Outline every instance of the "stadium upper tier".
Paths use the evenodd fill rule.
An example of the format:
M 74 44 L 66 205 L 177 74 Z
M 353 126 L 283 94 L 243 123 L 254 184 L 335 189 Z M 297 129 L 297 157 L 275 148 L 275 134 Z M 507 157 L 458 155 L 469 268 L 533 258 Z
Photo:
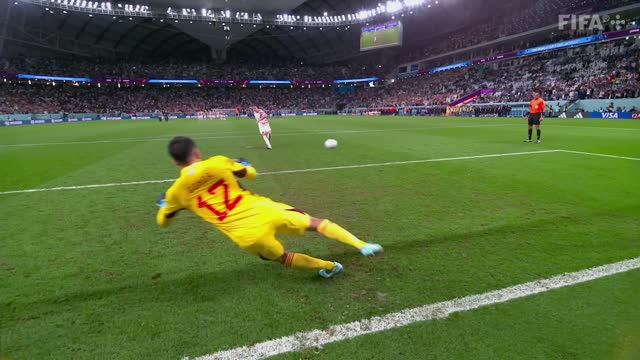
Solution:
M 356 0 L 306 0 L 229 2 L 229 9 L 205 9 L 194 7 L 195 3 L 172 4 L 170 0 L 153 0 L 139 6 L 129 2 L 112 2 L 110 11 L 100 2 L 68 0 L 14 0 L 0 3 L 0 13 L 10 14 L 3 38 L 5 56 L 71 54 L 87 58 L 170 59 L 183 58 L 229 62 L 250 59 L 254 62 L 269 63 L 297 60 L 315 64 L 376 59 L 374 63 L 397 66 L 402 59 L 417 60 L 556 23 L 560 14 L 591 13 L 638 2 L 631 0 L 522 0 L 505 2 L 501 0 L 441 0 L 437 5 L 435 0 L 383 1 L 381 6 Z M 359 48 L 360 26 L 348 24 L 360 23 L 364 26 L 386 21 L 394 17 L 402 21 L 404 32 L 402 47 L 361 53 Z M 374 8 L 377 15 L 365 15 L 370 7 Z M 265 22 L 267 12 L 275 23 Z M 149 9 L 157 11 L 151 16 L 147 14 Z M 263 8 L 262 19 L 256 16 Z M 199 21 L 214 16 L 215 20 Z M 334 18 L 325 23 L 324 17 Z
M 134 61 L 124 61 L 116 62 L 102 61 L 98 59 L 88 60 L 73 58 L 8 58 L 0 59 L 0 72 L 18 74 L 23 73 L 53 76 L 84 77 L 96 79 L 115 79 L 120 78 L 131 79 L 218 79 L 246 80 L 251 79 L 274 80 L 323 80 L 348 79 L 370 77 L 381 73 L 384 69 L 374 66 L 352 65 L 328 66 L 304 66 L 299 62 L 275 66 L 248 64 L 225 65 L 206 62 L 197 62 L 171 61 L 156 63 L 145 63 Z
M 288 14 L 289 8 L 283 9 L 277 14 L 278 9 L 274 8 L 267 12 L 261 10 L 249 11 L 242 9 L 232 9 L 233 5 L 223 8 L 194 8 L 177 1 L 172 6 L 164 7 L 159 5 L 155 6 L 116 1 L 58 0 L 17 0 L 20 2 L 61 9 L 68 11 L 79 12 L 100 15 L 115 15 L 148 18 L 155 18 L 170 21 L 187 20 L 192 21 L 238 23 L 246 24 L 304 26 L 322 27 L 350 25 L 383 20 L 398 14 L 420 8 L 429 8 L 439 4 L 439 0 L 391 0 L 372 6 L 361 8 L 357 11 L 338 13 L 325 13 Z M 262 7 L 258 5 L 258 9 Z
M 548 26 L 554 26 L 556 31 L 558 26 L 558 14 L 572 14 L 583 13 L 594 14 L 609 9 L 618 8 L 638 2 L 630 0 L 537 0 L 532 2 L 530 6 L 520 11 L 515 11 L 484 19 L 476 19 L 465 26 L 445 33 L 422 38 L 406 48 L 401 58 L 402 62 L 418 61 L 432 56 L 466 48 L 513 35 Z M 609 24 L 605 24 L 608 32 L 616 29 Z
M 488 88 L 494 90 L 477 101 L 482 102 L 508 102 L 529 101 L 532 89 L 539 89 L 546 100 L 608 99 L 613 98 L 636 98 L 640 96 L 640 46 L 634 39 L 595 44 L 532 56 L 467 67 L 398 80 L 383 87 L 370 88 L 346 86 L 320 87 L 297 87 L 263 88 L 235 86 L 152 86 L 134 85 L 126 86 L 64 83 L 56 85 L 18 83 L 9 81 L 0 82 L 0 113 L 48 113 L 73 112 L 125 113 L 154 111 L 160 109 L 165 111 L 191 113 L 212 109 L 242 107 L 257 104 L 271 111 L 356 108 L 361 107 L 373 108 L 433 105 L 446 105 L 471 92 Z M 308 71 L 301 67 L 298 71 Z
M 596 44 L 538 55 L 467 67 L 398 80 L 391 86 L 384 89 L 367 89 L 356 93 L 356 98 L 351 104 L 355 106 L 379 107 L 391 104 L 447 105 L 465 95 L 480 89 L 494 89 L 491 93 L 482 96 L 477 102 L 514 102 L 529 101 L 532 90 L 538 89 L 546 100 L 606 99 L 611 98 L 640 98 L 640 44 L 633 39 L 630 40 Z

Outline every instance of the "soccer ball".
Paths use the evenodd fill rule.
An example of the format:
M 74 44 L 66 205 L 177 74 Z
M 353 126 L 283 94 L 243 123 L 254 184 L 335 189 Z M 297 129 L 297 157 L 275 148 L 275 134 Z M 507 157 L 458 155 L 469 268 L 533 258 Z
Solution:
M 337 140 L 333 139 L 327 139 L 324 144 L 325 148 L 329 149 L 333 149 L 337 147 L 338 143 Z

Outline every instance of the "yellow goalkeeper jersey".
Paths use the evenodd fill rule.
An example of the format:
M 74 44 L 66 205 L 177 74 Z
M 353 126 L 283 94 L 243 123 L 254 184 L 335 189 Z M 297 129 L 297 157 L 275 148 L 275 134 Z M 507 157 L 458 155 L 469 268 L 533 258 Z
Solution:
M 253 204 L 270 199 L 254 194 L 244 189 L 238 181 L 233 172 L 247 170 L 246 178 L 251 179 L 256 177 L 256 170 L 250 166 L 245 166 L 227 157 L 221 156 L 215 156 L 205 160 L 196 162 L 182 169 L 179 177 L 169 189 L 166 194 L 166 205 L 160 209 L 157 215 L 157 223 L 162 226 L 167 226 L 175 213 L 183 209 L 189 209 L 205 220 L 225 232 L 233 231 L 246 226 L 251 222 L 251 218 L 258 214 Z

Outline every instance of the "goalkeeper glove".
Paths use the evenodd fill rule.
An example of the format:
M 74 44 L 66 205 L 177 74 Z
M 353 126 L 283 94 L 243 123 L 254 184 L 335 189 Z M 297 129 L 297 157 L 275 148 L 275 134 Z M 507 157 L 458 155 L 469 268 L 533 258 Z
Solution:
M 237 161 L 235 162 L 242 164 L 244 166 L 251 166 L 251 163 L 246 159 L 242 158 L 238 158 L 234 160 Z

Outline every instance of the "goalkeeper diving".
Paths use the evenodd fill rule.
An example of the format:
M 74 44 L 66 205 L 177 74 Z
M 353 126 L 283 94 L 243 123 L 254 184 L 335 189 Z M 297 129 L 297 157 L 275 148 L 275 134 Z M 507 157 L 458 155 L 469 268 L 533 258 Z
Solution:
M 241 248 L 265 260 L 277 262 L 287 267 L 302 269 L 318 270 L 321 277 L 330 278 L 344 271 L 341 263 L 319 259 L 304 254 L 287 251 L 276 235 L 301 235 L 308 231 L 315 231 L 325 236 L 356 248 L 365 256 L 373 256 L 383 252 L 382 246 L 364 242 L 346 230 L 329 220 L 315 218 L 296 208 L 247 191 L 239 183 L 238 178 L 253 180 L 257 175 L 256 169 L 243 159 L 233 160 L 224 156 L 215 156 L 202 161 L 200 152 L 191 138 L 178 136 L 171 140 L 168 146 L 169 153 L 177 166 L 181 167 L 180 176 L 158 202 L 160 208 L 157 214 L 157 221 L 160 226 L 168 226 L 179 211 L 188 209 L 215 226 Z

